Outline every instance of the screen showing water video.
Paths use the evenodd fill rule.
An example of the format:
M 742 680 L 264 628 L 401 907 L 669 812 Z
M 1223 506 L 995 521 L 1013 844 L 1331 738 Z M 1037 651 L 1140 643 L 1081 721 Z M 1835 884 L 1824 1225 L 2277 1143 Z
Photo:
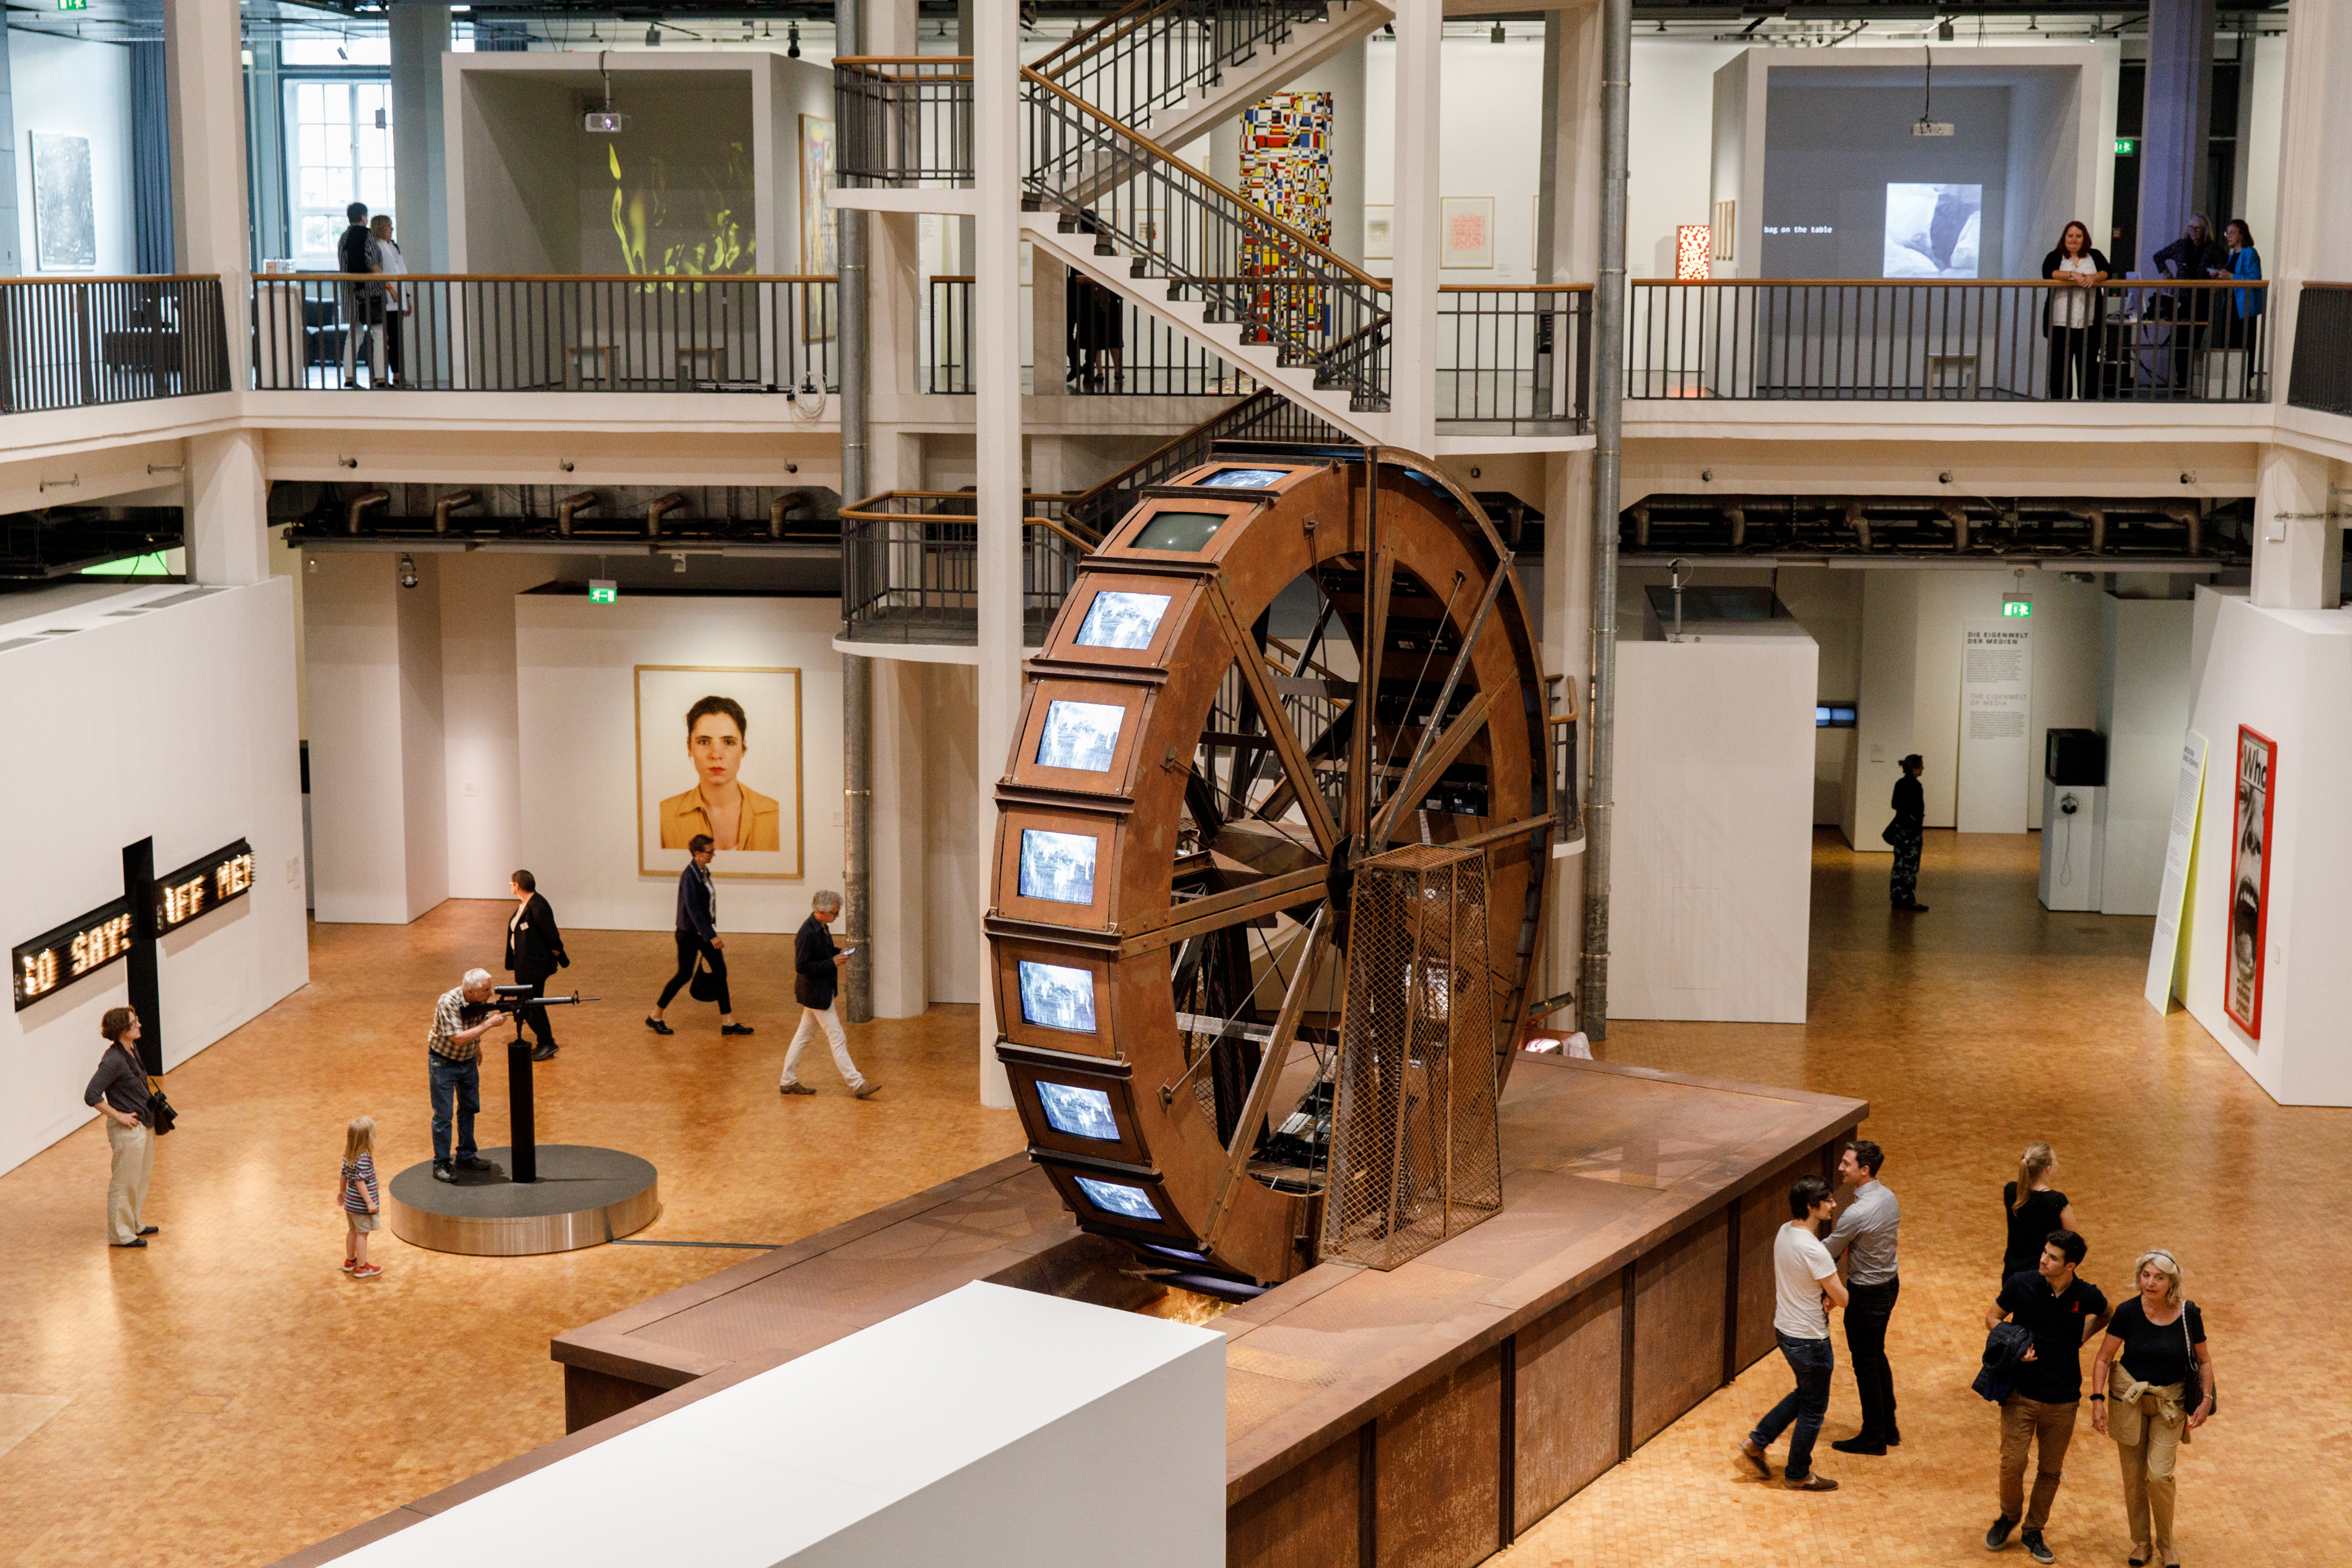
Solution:
M 1202 550 L 1215 531 L 1228 518 L 1224 513 L 1199 511 L 1160 511 L 1148 518 L 1134 538 L 1129 548 L 1145 550 L 1193 553 Z
M 1163 1218 L 1142 1190 L 1133 1186 L 1077 1176 L 1076 1183 L 1095 1205 L 1108 1213 L 1140 1220 L 1158 1222 Z
M 1107 591 L 1097 593 L 1076 637 L 1077 645 L 1118 650 L 1147 650 L 1171 600 L 1169 595 Z
M 1035 1087 L 1046 1122 L 1054 1130 L 1071 1136 L 1115 1142 L 1120 1139 L 1108 1091 L 1039 1081 Z
M 1017 886 L 1020 896 L 1081 905 L 1092 904 L 1097 841 L 1095 836 L 1027 828 L 1022 832 Z
M 1099 772 L 1109 771 L 1126 711 L 1122 706 L 1065 700 L 1049 701 L 1034 759 L 1041 766 Z
M 1229 468 L 1199 482 L 1204 486 L 1255 489 L 1272 486 L 1288 476 L 1288 471 L 1265 468 Z
M 1082 1033 L 1094 1033 L 1097 1028 L 1093 976 L 1087 969 L 1023 960 L 1017 966 L 1023 1019 L 1032 1025 Z
M 1978 277 L 1982 215 L 1982 185 L 1971 184 L 1889 183 L 1885 188 L 1883 276 L 1889 278 L 1972 279 Z

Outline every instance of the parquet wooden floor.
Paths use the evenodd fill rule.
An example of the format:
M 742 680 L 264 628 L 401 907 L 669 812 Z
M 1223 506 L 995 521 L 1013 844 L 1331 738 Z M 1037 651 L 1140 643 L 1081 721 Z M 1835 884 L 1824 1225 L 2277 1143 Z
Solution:
M 2160 1019 L 2138 997 L 2150 922 L 2041 912 L 2033 895 L 2035 840 L 1929 834 L 1921 889 L 1932 913 L 1898 921 L 1885 909 L 1885 857 L 1857 858 L 1827 838 L 1815 848 L 1811 1022 L 1803 1027 L 1619 1023 L 1597 1054 L 1616 1061 L 1869 1097 L 1904 1210 L 1904 1295 L 1890 1334 L 1906 1444 L 1885 1459 L 1821 1453 L 1838 1494 L 1803 1497 L 1740 1479 L 1729 1448 L 1786 1384 L 1770 1357 L 1547 1519 L 1497 1562 L 1517 1566 L 1976 1562 L 1994 1508 L 1995 1415 L 1969 1391 L 2000 1249 L 1999 1192 L 2025 1141 L 2051 1140 L 2093 1250 L 2084 1273 L 2112 1290 L 2145 1244 L 2177 1246 L 2213 1331 L 2225 1409 L 2182 1456 L 2179 1534 L 2184 1563 L 2298 1564 L 2352 1559 L 2352 1375 L 2326 1347 L 2352 1276 L 2352 1112 L 2277 1108 L 2182 1013 Z M 342 1226 L 330 1201 L 344 1120 L 376 1115 L 387 1171 L 428 1153 L 422 1040 L 432 998 L 497 945 L 508 904 L 449 904 L 408 928 L 318 927 L 311 987 L 172 1075 L 184 1122 L 161 1150 L 149 1217 L 165 1229 L 143 1255 L 103 1247 L 104 1132 L 92 1124 L 0 1181 L 0 1565 L 258 1564 L 560 1435 L 561 1382 L 548 1338 L 744 1256 L 692 1247 L 610 1247 L 542 1260 L 461 1260 L 376 1240 L 383 1278 L 356 1285 L 339 1273 Z M 721 1041 L 709 1009 L 680 1001 L 667 1041 L 637 1022 L 670 964 L 665 937 L 576 931 L 566 982 L 610 999 L 558 1019 L 564 1056 L 540 1072 L 542 1136 L 630 1148 L 661 1167 L 666 1210 L 644 1240 L 785 1242 L 1019 1148 L 1013 1117 L 976 1108 L 970 1009 L 851 1030 L 859 1064 L 889 1085 L 874 1102 L 850 1102 L 820 1056 L 807 1073 L 819 1096 L 781 1101 L 772 1086 L 793 1020 L 784 936 L 730 941 L 740 1014 L 761 1032 Z M 2126 1550 L 2114 1448 L 2083 1427 L 2048 1535 L 2062 1562 L 2121 1563 Z M 1828 1437 L 1852 1431 L 1855 1408 L 1842 1342 Z M 484 1143 L 504 1139 L 503 1071 L 485 1071 Z

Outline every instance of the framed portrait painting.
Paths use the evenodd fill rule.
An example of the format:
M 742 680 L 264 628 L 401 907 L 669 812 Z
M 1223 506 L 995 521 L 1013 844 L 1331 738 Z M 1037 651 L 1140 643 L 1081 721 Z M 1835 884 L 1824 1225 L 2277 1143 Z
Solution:
M 719 878 L 793 880 L 804 875 L 800 669 L 637 664 L 634 669 L 636 752 L 636 825 L 640 874 L 675 874 L 688 864 L 691 839 L 708 833 L 714 841 L 713 875 Z
M 2260 1040 L 2267 932 L 2269 862 L 2273 814 L 2276 742 L 2242 725 L 2238 733 L 2231 911 L 2224 998 L 2226 1013 L 2251 1040 Z

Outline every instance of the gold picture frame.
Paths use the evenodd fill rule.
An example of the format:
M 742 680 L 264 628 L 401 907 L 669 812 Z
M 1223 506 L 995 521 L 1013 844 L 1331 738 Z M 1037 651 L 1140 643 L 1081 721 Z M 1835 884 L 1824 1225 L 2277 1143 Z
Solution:
M 676 876 L 690 860 L 682 844 L 665 844 L 663 829 L 671 817 L 688 818 L 664 809 L 697 792 L 702 784 L 678 749 L 686 740 L 685 715 L 707 696 L 732 701 L 742 712 L 742 777 L 733 779 L 750 800 L 776 807 L 775 848 L 720 850 L 714 857 L 711 874 L 721 880 L 793 881 L 805 879 L 803 672 L 796 667 L 633 664 L 635 826 L 640 876 Z M 782 727 L 790 736 L 781 743 L 769 739 Z M 684 780 L 686 790 L 670 788 Z

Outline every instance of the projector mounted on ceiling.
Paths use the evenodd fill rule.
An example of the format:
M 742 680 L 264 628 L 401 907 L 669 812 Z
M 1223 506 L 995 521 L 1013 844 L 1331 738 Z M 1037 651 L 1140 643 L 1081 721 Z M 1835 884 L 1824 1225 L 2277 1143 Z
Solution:
M 1952 137 L 1957 133 L 1954 122 L 1931 121 L 1923 119 L 1911 126 L 1911 134 L 1916 137 Z
M 605 68 L 605 52 L 599 51 L 599 70 L 604 78 L 604 108 L 601 110 L 588 110 L 583 117 L 583 129 L 586 132 L 599 134 L 618 134 L 627 131 L 630 117 L 626 113 L 614 111 L 611 105 L 611 85 L 609 72 Z

